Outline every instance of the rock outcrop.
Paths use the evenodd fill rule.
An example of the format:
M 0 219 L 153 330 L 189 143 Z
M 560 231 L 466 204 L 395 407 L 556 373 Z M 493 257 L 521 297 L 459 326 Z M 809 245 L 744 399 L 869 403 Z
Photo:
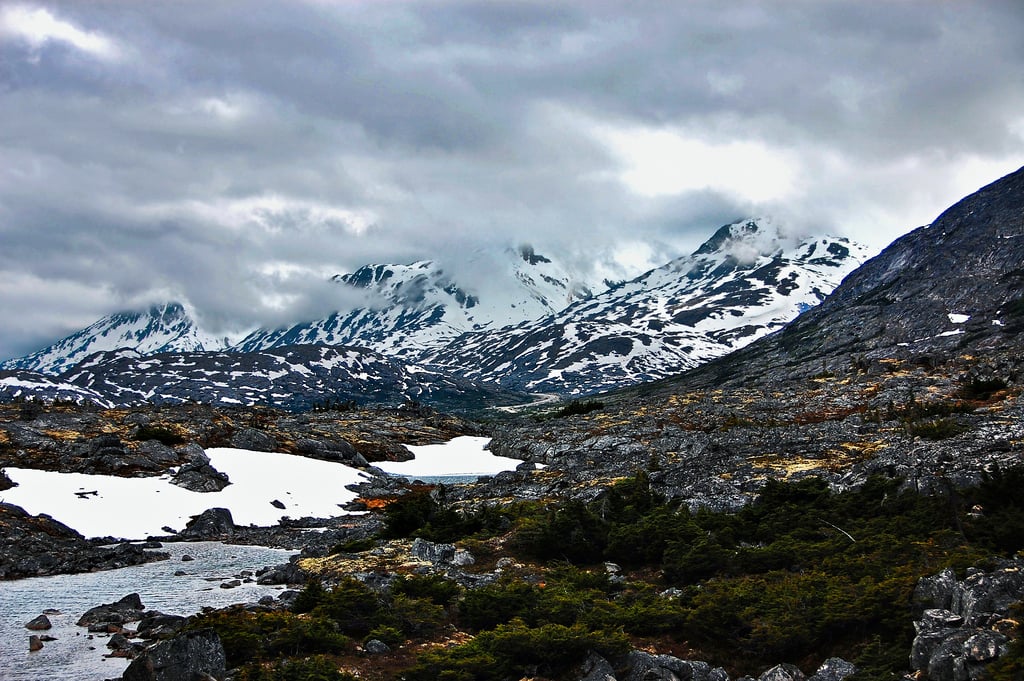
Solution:
M 0 502 L 0 580 L 111 569 L 169 558 L 168 553 L 148 551 L 135 544 L 121 544 L 113 548 L 104 548 L 93 545 L 77 532 L 46 515 L 31 516 L 21 507 Z
M 218 635 L 210 628 L 185 633 L 168 640 L 160 642 L 142 652 L 129 666 L 122 675 L 123 681 L 194 681 L 198 678 L 213 677 L 217 679 L 224 678 L 226 662 L 224 647 Z
M 221 539 L 233 536 L 235 529 L 235 525 L 230 510 L 225 508 L 211 508 L 197 516 L 193 516 L 179 536 L 184 539 L 196 539 L 200 540 L 213 539 Z
M 951 568 L 937 575 L 920 580 L 913 595 L 920 614 L 915 624 L 916 633 L 910 657 L 910 666 L 929 681 L 974 681 L 984 676 L 986 665 L 1007 652 L 1009 639 L 1003 631 L 1011 605 L 1024 600 L 1024 558 L 1005 562 L 990 572 L 970 568 L 966 578 L 960 582 Z

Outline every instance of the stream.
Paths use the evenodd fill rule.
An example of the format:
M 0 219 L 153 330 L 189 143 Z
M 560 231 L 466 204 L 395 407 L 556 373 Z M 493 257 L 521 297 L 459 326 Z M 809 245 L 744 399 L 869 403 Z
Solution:
M 262 547 L 228 545 L 218 542 L 166 543 L 160 551 L 172 553 L 169 560 L 101 572 L 43 577 L 0 582 L 0 681 L 38 681 L 44 679 L 94 681 L 119 678 L 130 661 L 118 658 L 106 658 L 108 635 L 91 634 L 74 624 L 87 609 L 116 601 L 128 594 L 138 592 L 147 610 L 157 610 L 169 614 L 189 615 L 200 611 L 204 606 L 223 607 L 234 603 L 253 602 L 266 595 L 277 596 L 285 587 L 247 584 L 231 589 L 222 589 L 219 585 L 244 570 L 255 571 L 262 567 L 286 562 L 296 552 Z M 47 609 L 60 610 L 60 615 L 47 615 L 54 626 L 50 631 L 30 632 L 23 625 Z M 28 652 L 29 634 L 46 634 L 58 638 L 36 652 Z M 194 561 L 182 562 L 184 553 L 194 557 Z M 174 576 L 175 571 L 186 571 L 185 576 Z

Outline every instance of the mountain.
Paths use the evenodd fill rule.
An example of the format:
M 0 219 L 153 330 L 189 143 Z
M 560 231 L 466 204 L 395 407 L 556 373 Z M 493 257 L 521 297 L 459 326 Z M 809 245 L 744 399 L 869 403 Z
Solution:
M 769 218 L 739 221 L 722 227 L 696 251 L 587 300 L 577 302 L 550 317 L 508 329 L 468 333 L 440 351 L 423 357 L 424 362 L 476 380 L 493 382 L 510 389 L 578 395 L 673 375 L 743 346 L 778 329 L 818 303 L 864 260 L 866 249 L 846 239 L 821 237 L 797 241 L 786 238 Z
M 951 361 L 984 358 L 990 363 L 1024 350 L 1021 333 L 1024 329 L 1024 167 L 954 204 L 929 225 L 904 235 L 852 274 L 819 306 L 799 317 L 782 331 L 723 360 L 702 367 L 682 379 L 695 386 L 777 381 L 826 373 L 840 375 L 893 362 L 935 366 Z
M 332 279 L 338 284 L 364 293 L 367 305 L 345 312 L 336 312 L 323 319 L 274 330 L 256 330 L 231 349 L 245 352 L 297 344 L 350 345 L 364 347 L 395 357 L 413 359 L 430 350 L 436 350 L 467 331 L 497 328 L 550 315 L 574 301 L 589 298 L 597 284 L 582 281 L 567 270 L 525 244 L 517 249 L 507 249 L 496 256 L 488 253 L 476 253 L 470 269 L 485 272 L 489 281 L 482 286 L 469 287 L 458 281 L 437 262 L 428 260 L 405 265 L 367 265 L 350 274 L 338 275 Z
M 74 366 L 87 357 L 96 353 L 124 348 L 130 348 L 144 354 L 181 351 L 185 352 L 223 349 L 229 344 L 228 340 L 203 332 L 180 303 L 167 303 L 144 311 L 124 312 L 110 315 L 35 353 L 0 364 L 0 370 L 26 370 L 56 375 Z
M 52 376 L 25 370 L 0 370 L 0 402 L 9 402 L 24 398 L 52 402 L 56 401 L 82 403 L 91 403 L 108 408 L 114 405 L 97 391 L 64 382 Z
M 347 293 L 361 293 L 366 305 L 321 319 L 272 330 L 259 329 L 236 341 L 205 332 L 179 302 L 152 307 L 144 311 L 124 312 L 108 316 L 38 352 L 1 363 L 0 369 L 33 371 L 58 375 L 94 353 L 128 348 L 145 355 L 168 352 L 220 351 L 250 352 L 298 344 L 350 345 L 367 348 L 395 357 L 414 359 L 427 350 L 436 350 L 466 331 L 495 328 L 553 314 L 573 301 L 584 299 L 607 286 L 603 283 L 586 281 L 526 244 L 518 248 L 473 254 L 468 269 L 487 281 L 472 287 L 460 282 L 435 261 L 421 261 L 406 265 L 367 265 L 350 274 L 335 275 L 332 280 Z
M 95 354 L 52 383 L 78 390 L 84 398 L 105 406 L 199 402 L 224 406 L 271 405 L 287 409 L 300 410 L 327 403 L 342 403 L 399 405 L 412 400 L 455 410 L 517 402 L 515 397 L 357 348 L 297 345 L 256 352 L 173 352 L 143 356 L 135 351 L 125 350 Z M 28 377 L 24 371 L 18 380 L 44 382 L 48 377 L 38 374 Z M 0 387 L 6 381 L 0 374 Z

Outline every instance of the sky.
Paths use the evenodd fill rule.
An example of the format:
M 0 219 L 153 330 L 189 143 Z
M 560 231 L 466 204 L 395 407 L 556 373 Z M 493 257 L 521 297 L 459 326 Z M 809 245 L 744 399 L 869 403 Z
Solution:
M 845 235 L 878 250 L 908 230 L 930 222 L 949 204 L 1024 164 L 1024 8 L 1019 0 L 956 2 L 949 0 L 569 1 L 317 0 L 0 2 L 0 359 L 29 353 L 110 313 L 174 299 L 188 304 L 206 329 L 219 334 L 316 317 L 346 304 L 326 278 L 371 263 L 405 263 L 430 257 L 455 269 L 474 254 L 527 242 L 585 276 L 596 271 L 635 275 L 695 249 L 720 226 L 744 216 L 770 215 L 797 235 Z

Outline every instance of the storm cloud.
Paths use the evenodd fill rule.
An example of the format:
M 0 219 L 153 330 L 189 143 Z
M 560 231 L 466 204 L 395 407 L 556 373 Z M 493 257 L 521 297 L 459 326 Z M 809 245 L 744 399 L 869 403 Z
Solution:
M 799 233 L 840 233 L 879 249 L 897 236 L 932 219 L 948 204 L 1024 163 L 1024 6 L 1014 0 L 969 3 L 789 0 L 774 2 L 444 2 L 246 2 L 0 2 L 0 319 L 0 358 L 25 354 L 110 312 L 170 299 L 188 301 L 211 330 L 223 333 L 319 315 L 351 304 L 327 278 L 369 263 L 434 258 L 472 279 L 492 248 L 529 243 L 579 268 L 628 276 L 693 249 L 719 225 L 747 215 L 769 214 Z

